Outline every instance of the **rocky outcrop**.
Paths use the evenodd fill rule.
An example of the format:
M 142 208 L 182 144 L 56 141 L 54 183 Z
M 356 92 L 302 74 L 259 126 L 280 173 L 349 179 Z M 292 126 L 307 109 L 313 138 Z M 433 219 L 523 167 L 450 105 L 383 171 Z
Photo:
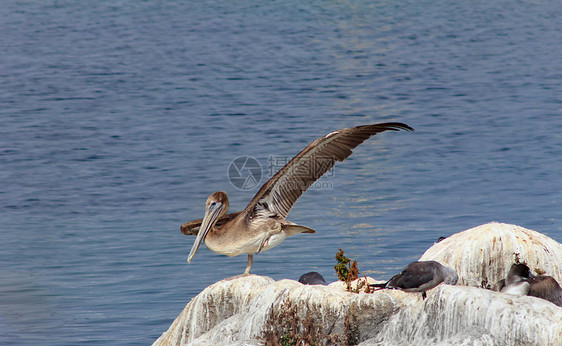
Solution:
M 373 293 L 347 293 L 344 283 L 338 282 L 325 286 L 304 285 L 292 280 L 275 281 L 267 277 L 251 275 L 226 279 L 210 286 L 190 301 L 168 330 L 153 344 L 158 345 L 245 345 L 278 344 L 282 341 L 286 344 L 315 344 L 404 345 L 408 344 L 509 345 L 562 345 L 562 308 L 540 298 L 503 294 L 476 287 L 441 285 L 427 292 L 428 298 L 422 301 L 421 295 L 392 290 L 380 290 Z M 459 271 L 459 283 L 465 275 L 464 285 L 479 286 L 482 279 L 494 280 L 503 276 L 513 261 L 513 251 L 519 253 L 520 260 L 535 261 L 545 271 L 559 280 L 560 269 L 555 269 L 562 252 L 559 244 L 544 235 L 515 226 L 494 223 L 456 234 L 435 245 L 425 253 L 422 259 L 434 259 Z M 495 232 L 495 241 L 483 241 L 479 246 L 466 240 L 476 238 L 477 231 L 484 238 Z M 456 256 L 462 247 L 465 261 L 456 260 Z M 505 269 L 490 262 L 501 258 Z M 484 264 L 474 263 L 484 259 Z M 497 254 L 507 251 L 505 255 Z
M 392 344 L 418 344 L 433 345 L 437 344 L 460 345 L 562 345 L 562 309 L 545 300 L 527 296 L 515 296 L 478 288 L 457 286 L 439 285 L 424 302 L 414 302 L 403 308 L 386 323 L 381 333 L 373 339 L 365 341 L 364 345 Z
M 420 259 L 421 261 L 433 260 L 457 270 L 459 278 L 457 285 L 461 285 L 477 287 L 490 286 L 505 278 L 517 255 L 518 259 L 527 263 L 534 275 L 545 273 L 555 278 L 558 282 L 562 282 L 562 245 L 549 237 L 538 232 L 515 225 L 493 222 L 454 234 L 429 248 Z
M 271 337 L 290 337 L 291 332 L 282 328 L 291 326 L 283 324 L 292 319 L 301 325 L 296 328 L 306 328 L 304 324 L 309 323 L 314 330 L 313 337 L 329 339 L 336 341 L 354 337 L 352 334 L 374 337 L 384 321 L 389 319 L 399 308 L 401 299 L 408 298 L 406 293 L 390 291 L 379 291 L 373 294 L 354 294 L 345 291 L 338 286 L 304 285 L 292 280 L 275 281 L 266 277 L 251 275 L 223 280 L 210 286 L 189 302 L 184 310 L 173 323 L 168 331 L 156 341 L 155 345 L 177 345 L 196 344 L 219 345 L 247 343 L 259 343 L 267 338 L 268 332 Z

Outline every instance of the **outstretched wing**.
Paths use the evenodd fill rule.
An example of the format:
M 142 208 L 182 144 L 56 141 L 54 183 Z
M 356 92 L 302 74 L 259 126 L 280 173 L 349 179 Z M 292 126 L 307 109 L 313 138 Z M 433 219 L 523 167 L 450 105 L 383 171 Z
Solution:
M 338 130 L 316 140 L 309 145 L 284 166 L 268 181 L 264 184 L 247 206 L 244 211 L 249 217 L 274 216 L 285 218 L 298 198 L 318 179 L 335 165 L 335 161 L 343 161 L 351 155 L 353 149 L 370 137 L 378 133 L 389 130 L 397 131 L 401 130 L 414 131 L 411 127 L 405 124 L 396 122 L 359 126 Z
M 203 219 L 199 219 L 187 222 L 181 225 L 180 230 L 185 235 L 192 235 L 197 236 Z M 231 213 L 227 214 L 218 220 L 216 224 L 217 227 L 222 225 L 231 220 L 235 218 L 241 212 Z

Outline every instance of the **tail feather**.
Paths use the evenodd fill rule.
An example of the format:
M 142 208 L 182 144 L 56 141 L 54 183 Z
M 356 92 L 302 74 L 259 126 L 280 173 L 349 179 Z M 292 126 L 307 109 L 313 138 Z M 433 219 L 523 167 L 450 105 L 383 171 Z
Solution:
M 283 225 L 283 228 L 287 229 L 289 233 L 290 236 L 293 235 L 300 233 L 317 233 L 315 230 L 305 226 L 293 224 L 288 224 L 290 225 Z

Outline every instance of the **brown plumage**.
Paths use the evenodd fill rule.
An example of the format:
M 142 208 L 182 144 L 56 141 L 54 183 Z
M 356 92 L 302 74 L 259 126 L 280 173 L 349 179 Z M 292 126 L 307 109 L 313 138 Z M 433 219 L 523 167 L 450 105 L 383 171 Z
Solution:
M 558 306 L 562 307 L 562 289 L 557 281 L 551 276 L 541 275 L 533 276 L 529 268 L 525 263 L 513 263 L 506 278 L 499 281 L 495 285 L 494 290 L 504 293 L 508 293 L 520 295 L 527 295 L 536 297 L 550 301 Z
M 531 277 L 528 281 L 530 285 L 529 291 L 528 295 L 544 299 L 549 301 L 555 304 L 560 307 L 562 307 L 562 289 L 556 280 L 551 276 L 546 276 L 543 275 L 539 276 L 535 276 Z
M 352 154 L 352 150 L 371 136 L 387 130 L 397 131 L 401 130 L 414 131 L 408 125 L 401 123 L 383 123 L 379 124 L 358 126 L 335 131 L 314 141 L 298 154 L 265 183 L 242 212 L 227 214 L 228 206 L 228 199 L 225 192 L 218 192 L 211 195 L 206 202 L 205 218 L 182 224 L 181 231 L 187 235 L 198 235 L 188 257 L 189 263 L 203 240 L 208 248 L 215 252 L 231 256 L 236 256 L 244 253 L 248 254 L 248 263 L 244 275 L 249 273 L 253 260 L 253 254 L 270 249 L 283 241 L 286 237 L 299 233 L 315 233 L 313 229 L 295 224 L 285 219 L 294 204 L 307 188 L 335 165 L 335 161 L 343 161 Z

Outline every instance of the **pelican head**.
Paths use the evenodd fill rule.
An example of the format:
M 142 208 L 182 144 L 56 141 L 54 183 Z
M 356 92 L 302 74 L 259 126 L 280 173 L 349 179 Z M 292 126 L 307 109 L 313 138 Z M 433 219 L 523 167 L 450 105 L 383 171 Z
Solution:
M 529 267 L 524 263 L 517 263 L 512 265 L 508 273 L 507 277 L 504 284 L 508 285 L 522 281 L 524 281 L 532 277 Z
M 195 241 L 187 258 L 187 262 L 190 263 L 201 243 L 205 238 L 208 233 L 213 227 L 219 218 L 226 214 L 229 206 L 228 198 L 225 192 L 221 191 L 220 192 L 216 192 L 209 196 L 206 202 L 205 214 L 198 233 Z
M 458 281 L 458 276 L 457 272 L 453 269 L 445 266 L 443 266 L 443 275 L 445 276 L 444 281 L 445 284 L 454 285 L 456 285 Z

